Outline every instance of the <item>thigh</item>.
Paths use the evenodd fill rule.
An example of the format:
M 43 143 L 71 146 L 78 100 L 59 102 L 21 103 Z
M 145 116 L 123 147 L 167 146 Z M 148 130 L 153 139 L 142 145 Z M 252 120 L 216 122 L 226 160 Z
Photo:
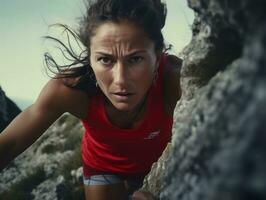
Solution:
M 125 184 L 127 192 L 129 195 L 129 199 L 133 198 L 132 197 L 132 194 L 136 191 L 140 189 L 142 187 L 143 183 L 144 176 L 136 176 L 134 177 L 128 178 L 125 180 Z
M 115 175 L 110 174 L 103 174 L 101 175 L 95 175 L 88 177 L 84 177 L 84 182 L 85 190 L 86 200 L 110 200 L 108 199 L 124 200 L 128 198 L 127 196 L 127 192 L 125 187 L 123 179 Z

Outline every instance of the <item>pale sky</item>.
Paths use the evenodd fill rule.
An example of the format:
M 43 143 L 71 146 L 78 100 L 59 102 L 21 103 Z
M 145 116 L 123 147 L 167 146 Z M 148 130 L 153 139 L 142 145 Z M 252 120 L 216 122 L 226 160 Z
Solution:
M 43 55 L 47 48 L 42 37 L 48 34 L 48 26 L 57 23 L 62 23 L 74 27 L 78 24 L 78 19 L 84 11 L 83 0 L 0 0 L 0 85 L 10 98 L 21 99 L 35 101 L 42 88 L 49 79 L 44 71 Z M 166 0 L 168 10 L 168 14 L 165 27 L 163 30 L 165 41 L 173 45 L 175 54 L 178 54 L 185 45 L 187 45 L 191 37 L 191 32 L 190 28 L 193 21 L 194 13 L 188 8 L 185 0 Z M 50 45 L 49 49 L 54 47 Z

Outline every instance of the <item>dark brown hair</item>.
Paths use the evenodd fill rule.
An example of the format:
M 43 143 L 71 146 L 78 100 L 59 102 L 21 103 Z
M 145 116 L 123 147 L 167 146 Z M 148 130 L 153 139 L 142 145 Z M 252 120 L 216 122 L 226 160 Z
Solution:
M 80 27 L 77 33 L 66 26 L 61 24 L 57 25 L 64 28 L 69 39 L 69 35 L 74 37 L 76 41 L 80 41 L 86 48 L 80 52 L 81 53 L 76 55 L 68 39 L 68 45 L 66 45 L 58 39 L 53 37 L 47 36 L 44 38 L 56 41 L 61 46 L 60 49 L 63 55 L 72 64 L 64 65 L 59 65 L 48 52 L 44 54 L 45 62 L 48 69 L 56 75 L 56 78 L 81 77 L 71 86 L 83 89 L 95 90 L 95 79 L 94 74 L 89 62 L 90 52 L 90 40 L 93 35 L 97 27 L 106 22 L 115 22 L 119 23 L 120 21 L 125 20 L 135 24 L 142 29 L 155 44 L 155 51 L 160 54 L 165 48 L 163 36 L 161 30 L 164 27 L 167 10 L 166 9 L 166 5 L 159 0 L 88 0 L 86 7 L 86 14 L 82 19 L 80 23 Z

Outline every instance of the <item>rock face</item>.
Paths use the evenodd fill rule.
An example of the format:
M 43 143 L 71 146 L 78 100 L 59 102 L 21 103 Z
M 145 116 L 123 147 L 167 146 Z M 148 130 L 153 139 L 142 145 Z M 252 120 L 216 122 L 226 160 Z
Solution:
M 65 114 L 52 125 L 33 145 L 17 158 L 4 170 L 0 174 L 0 200 L 41 200 L 78 199 L 84 199 L 84 195 L 82 179 L 81 160 L 80 146 L 83 129 L 78 119 L 75 118 L 67 114 Z
M 172 142 L 158 163 L 154 165 L 152 171 L 145 181 L 144 188 L 152 192 L 161 199 L 197 200 L 202 199 L 206 200 L 233 199 L 246 200 L 266 199 L 266 144 L 266 90 L 266 16 L 265 12 L 266 2 L 262 0 L 238 0 L 234 1 L 224 0 L 188 0 L 189 5 L 195 12 L 195 20 L 192 28 L 193 36 L 191 43 L 186 47 L 182 53 L 184 60 L 181 73 L 181 80 L 183 95 L 176 108 Z
M 172 141 L 168 146 L 161 158 L 154 165 L 150 174 L 146 177 L 143 188 L 150 191 L 160 199 L 183 200 L 246 200 L 257 200 L 266 199 L 266 128 L 264 124 L 266 120 L 266 27 L 265 0 L 188 0 L 189 5 L 195 12 L 195 20 L 192 27 L 193 37 L 191 42 L 181 54 L 184 59 L 181 74 L 181 80 L 183 95 L 176 107 Z M 84 199 L 81 180 L 80 141 L 83 129 L 76 119 L 65 114 L 28 150 L 19 157 L 6 169 L 0 175 L 0 200 L 24 199 L 31 200 Z
M 0 134 L 4 128 L 11 122 L 14 117 L 18 115 L 21 111 L 16 104 L 11 101 L 5 94 L 5 93 L 0 86 Z

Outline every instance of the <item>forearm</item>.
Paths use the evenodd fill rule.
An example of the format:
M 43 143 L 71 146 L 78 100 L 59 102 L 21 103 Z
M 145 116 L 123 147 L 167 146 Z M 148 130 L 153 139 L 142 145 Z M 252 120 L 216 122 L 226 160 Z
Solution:
M 51 80 L 46 85 L 42 90 L 39 96 L 34 104 L 28 108 L 18 115 L 0 135 L 0 169 L 3 169 L 12 160 L 26 149 L 38 139 L 56 119 L 58 119 L 63 113 L 71 111 L 73 106 L 76 99 L 80 99 L 80 95 L 82 94 L 82 98 L 84 98 L 85 93 L 80 93 L 68 88 L 61 83 L 61 81 Z
M 15 155 L 13 150 L 14 145 L 14 141 L 8 141 L 6 138 L 6 134 L 5 136 L 4 130 L 0 135 L 0 171 L 5 168 L 12 159 L 14 159 Z
M 9 163 L 11 161 L 24 151 L 40 137 L 45 131 L 57 118 L 48 113 L 45 115 L 42 113 L 37 112 L 34 108 L 29 108 L 24 111 L 15 118 L 9 125 L 0 135 L 0 170 L 6 167 Z
M 26 149 L 37 139 L 40 134 L 36 134 L 36 129 L 33 133 L 33 131 L 26 132 L 30 129 L 33 130 L 35 128 L 31 127 L 32 121 L 31 121 L 33 117 L 31 111 L 27 110 L 26 110 L 16 117 L 9 125 L 0 135 L 0 170 L 4 169 L 9 163 L 10 162 Z

